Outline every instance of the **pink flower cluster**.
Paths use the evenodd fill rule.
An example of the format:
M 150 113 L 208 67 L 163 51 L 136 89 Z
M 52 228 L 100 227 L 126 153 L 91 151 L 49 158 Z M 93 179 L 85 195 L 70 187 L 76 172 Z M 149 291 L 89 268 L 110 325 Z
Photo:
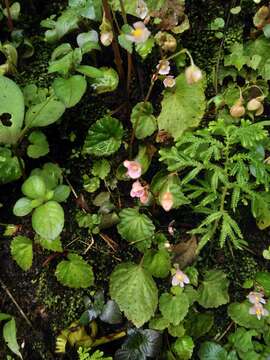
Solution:
M 162 75 L 166 75 L 165 79 L 163 81 L 164 86 L 170 88 L 174 87 L 176 83 L 174 76 L 170 75 L 169 76 L 170 68 L 170 64 L 168 60 L 160 60 L 157 66 L 156 67 L 158 71 L 158 74 Z
M 268 316 L 269 314 L 268 310 L 266 310 L 263 306 L 263 304 L 266 304 L 266 300 L 264 298 L 264 294 L 263 294 L 259 292 L 250 292 L 247 296 L 248 299 L 251 304 L 253 304 L 253 305 L 249 310 L 249 314 L 254 315 L 256 315 L 259 320 L 260 320 L 262 316 Z
M 139 198 L 141 203 L 143 204 L 147 204 L 149 200 L 149 186 L 147 185 L 143 186 L 138 180 L 133 183 L 132 188 L 130 194 L 130 196 L 134 198 L 134 197 Z

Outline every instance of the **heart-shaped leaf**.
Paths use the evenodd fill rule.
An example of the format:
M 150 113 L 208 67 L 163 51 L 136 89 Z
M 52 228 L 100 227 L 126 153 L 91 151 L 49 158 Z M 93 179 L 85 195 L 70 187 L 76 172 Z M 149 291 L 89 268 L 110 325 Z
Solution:
M 32 144 L 28 146 L 27 151 L 27 155 L 32 158 L 38 158 L 47 155 L 49 152 L 49 145 L 46 136 L 43 132 L 39 131 L 34 131 L 29 135 L 28 139 Z
M 187 360 L 191 359 L 193 352 L 193 350 L 194 346 L 195 346 L 191 337 L 187 335 L 184 335 L 184 336 L 176 340 L 176 341 L 173 345 L 173 352 L 182 360 Z
M 24 114 L 24 100 L 23 95 L 20 89 L 15 82 L 4 76 L 0 76 L 0 143 L 9 144 L 15 144 L 17 140 L 21 130 L 23 124 Z
M 126 317 L 133 322 L 136 327 L 140 327 L 145 323 L 153 316 L 157 306 L 158 300 L 158 291 L 155 283 L 150 274 L 144 269 L 142 267 L 132 263 L 122 263 L 116 267 L 111 275 L 110 282 L 110 294 L 113 300 L 115 300 L 119 306 L 120 310 L 124 312 Z
M 34 210 L 32 217 L 32 224 L 33 228 L 37 234 L 46 239 L 50 239 L 52 240 L 57 238 L 63 229 L 64 225 L 64 212 L 61 206 L 57 202 L 53 201 L 48 201 L 48 202 L 40 206 Z
M 148 250 L 144 255 L 143 261 L 143 265 L 153 276 L 161 278 L 164 278 L 168 276 L 170 271 L 171 267 L 170 255 L 166 249 L 161 249 L 157 251 L 153 250 Z
M 136 104 L 132 111 L 131 117 L 131 121 L 135 130 L 135 134 L 136 138 L 141 139 L 142 139 L 148 136 L 152 135 L 157 128 L 157 124 L 156 119 L 152 114 L 153 113 L 153 109 L 152 104 L 148 102 L 144 103 L 145 102 L 141 102 L 137 104 Z

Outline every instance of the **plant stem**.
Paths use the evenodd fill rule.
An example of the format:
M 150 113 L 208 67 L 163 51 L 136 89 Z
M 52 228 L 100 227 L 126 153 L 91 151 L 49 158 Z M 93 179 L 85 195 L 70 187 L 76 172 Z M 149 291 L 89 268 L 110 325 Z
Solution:
M 112 29 L 113 33 L 113 37 L 112 46 L 114 54 L 114 58 L 117 69 L 119 76 L 121 82 L 123 83 L 125 78 L 124 71 L 122 63 L 122 59 L 120 53 L 120 51 L 118 43 L 116 39 L 116 33 L 113 25 L 113 21 L 111 13 L 110 6 L 108 2 L 108 0 L 102 0 L 102 2 L 106 18 L 111 24 Z
M 13 21 L 11 15 L 10 9 L 9 0 L 5 0 L 5 5 L 7 12 L 7 22 L 10 33 L 11 32 L 14 30 Z

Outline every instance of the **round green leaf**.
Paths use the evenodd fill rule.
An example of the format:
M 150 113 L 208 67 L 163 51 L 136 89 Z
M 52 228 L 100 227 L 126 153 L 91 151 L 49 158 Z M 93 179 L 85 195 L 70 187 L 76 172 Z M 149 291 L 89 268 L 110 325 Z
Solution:
M 192 338 L 189 336 L 186 335 L 182 337 L 176 340 L 176 341 L 173 345 L 173 352 L 182 360 L 187 360 L 191 359 L 193 352 L 194 344 Z
M 175 296 L 171 294 L 167 293 L 163 293 L 160 298 L 159 301 L 159 308 L 163 317 L 167 319 L 174 325 L 178 325 L 185 317 L 188 311 L 189 307 L 189 302 L 187 296 L 183 293 L 175 295 Z
M 17 236 L 13 238 L 10 245 L 12 257 L 21 268 L 26 271 L 27 270 L 31 267 L 33 258 L 33 247 L 31 239 L 28 238 L 24 236 Z
M 181 74 L 176 79 L 175 91 L 172 93 L 165 90 L 164 97 L 162 101 L 162 110 L 157 120 L 159 130 L 164 130 L 170 134 L 175 140 L 179 139 L 185 130 L 198 126 L 203 116 L 205 107 L 205 98 L 203 81 L 190 85 L 186 83 L 185 75 Z
M 265 324 L 265 318 L 258 320 L 256 316 L 249 314 L 249 310 L 252 305 L 247 301 L 246 301 L 242 303 L 233 303 L 228 306 L 228 314 L 235 323 L 246 328 L 258 329 L 262 328 Z
M 57 121 L 63 114 L 65 110 L 64 104 L 60 101 L 55 100 L 52 98 L 48 98 L 48 99 L 36 105 L 31 106 L 28 110 L 26 114 L 25 121 L 26 125 L 30 128 L 37 127 L 42 127 L 47 126 Z
M 42 177 L 37 175 L 32 175 L 23 183 L 22 188 L 22 193 L 26 196 L 31 199 L 43 198 L 45 196 L 46 192 L 46 185 Z
M 94 276 L 92 268 L 86 261 L 84 261 L 82 257 L 76 254 L 70 254 L 67 256 L 68 260 L 64 260 L 60 262 L 57 266 L 55 273 L 58 281 L 62 284 L 69 287 L 74 288 L 86 288 L 94 284 Z
M 21 198 L 15 203 L 15 204 L 13 208 L 13 212 L 15 216 L 25 216 L 29 214 L 33 209 L 32 202 L 31 200 L 25 197 Z
M 158 291 L 156 285 L 151 276 L 147 271 L 140 266 L 132 263 L 124 263 L 117 266 L 113 272 L 110 279 L 110 294 L 112 299 L 116 301 L 120 308 L 120 310 L 124 312 L 126 317 L 133 322 L 136 327 L 140 327 L 145 323 L 153 316 L 157 306 L 158 300 Z
M 131 121 L 135 130 L 135 134 L 136 138 L 141 139 L 151 135 L 155 132 L 157 128 L 157 124 L 156 119 L 152 114 L 153 113 L 153 109 L 152 104 L 148 102 L 144 103 L 145 102 L 141 102 L 137 104 L 136 104 L 134 108 L 132 110 L 131 117 Z
M 15 144 L 17 140 L 20 133 L 23 122 L 24 116 L 24 100 L 23 95 L 20 89 L 15 82 L 4 76 L 0 76 L 0 143 L 9 144 Z M 3 123 L 3 118 L 7 118 L 8 123 L 6 126 L 4 121 Z
M 140 214 L 138 210 L 133 208 L 127 208 L 123 210 L 119 213 L 120 220 L 117 229 L 122 238 L 135 245 L 140 251 L 144 251 L 151 246 L 152 238 L 154 234 L 155 227 L 151 220 L 148 216 L 144 214 Z
M 168 276 L 170 272 L 171 266 L 170 256 L 167 250 L 166 249 L 162 249 L 157 251 L 153 250 L 148 250 L 144 255 L 143 261 L 143 265 L 153 276 L 161 278 L 164 278 Z
M 54 192 L 52 200 L 56 201 L 57 202 L 63 202 L 69 197 L 70 193 L 70 187 L 66 185 L 58 185 L 54 190 Z
M 227 360 L 227 353 L 225 349 L 223 347 L 216 343 L 212 342 L 204 342 L 201 346 L 198 354 L 200 359 L 201 360 Z
M 87 154 L 92 154 L 100 157 L 103 156 L 108 156 L 116 152 L 119 148 L 121 144 L 121 140 L 123 135 L 123 127 L 119 120 L 115 118 L 109 116 L 105 116 L 99 120 L 91 126 L 88 132 L 83 148 L 83 152 Z
M 85 92 L 87 87 L 87 83 L 84 77 L 80 75 L 74 75 L 67 79 L 61 78 L 56 78 L 53 83 L 53 88 L 56 95 L 65 105 L 68 108 L 75 106 L 81 99 Z
M 34 210 L 32 217 L 32 224 L 33 228 L 37 234 L 44 238 L 49 239 L 56 239 L 63 229 L 64 225 L 64 212 L 61 206 L 57 202 L 53 201 L 48 201 L 48 202 L 40 206 Z
M 226 274 L 219 270 L 209 270 L 206 274 L 202 283 L 199 287 L 198 292 L 198 303 L 202 306 L 206 308 L 215 308 L 220 306 L 229 302 L 229 297 L 228 290 L 229 282 L 226 277 Z

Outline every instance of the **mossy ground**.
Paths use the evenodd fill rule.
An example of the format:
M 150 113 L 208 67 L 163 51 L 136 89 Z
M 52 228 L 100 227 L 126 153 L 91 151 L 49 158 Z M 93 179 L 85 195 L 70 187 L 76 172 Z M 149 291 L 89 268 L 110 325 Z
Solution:
M 64 328 L 80 316 L 83 309 L 83 297 L 89 294 L 89 290 L 71 290 L 60 285 L 56 280 L 54 273 L 59 257 L 52 259 L 47 266 L 43 265 L 51 254 L 36 247 L 34 255 L 34 264 L 28 272 L 22 272 L 12 260 L 9 251 L 10 239 L 5 238 L 0 241 L 0 273 L 2 279 L 32 323 L 34 328 L 28 326 L 4 290 L 0 288 L 0 310 L 16 316 L 19 342 L 25 341 L 25 359 L 34 360 L 49 360 L 58 358 L 54 353 L 55 336 Z M 66 112 L 61 123 L 46 130 L 50 143 L 51 152 L 48 157 L 28 164 L 27 172 L 47 161 L 54 161 L 67 170 L 67 177 L 78 193 L 82 192 L 82 174 L 89 172 L 91 164 L 89 160 L 81 157 L 79 150 L 82 145 L 85 133 L 91 124 L 109 110 L 116 109 L 127 98 L 120 92 L 103 96 L 96 96 L 90 90 L 84 97 L 78 106 Z M 243 211 L 241 223 L 247 240 L 251 246 L 251 252 L 230 252 L 228 248 L 220 249 L 214 244 L 211 253 L 203 252 L 198 260 L 198 267 L 201 272 L 214 267 L 222 269 L 226 272 L 231 283 L 230 288 L 231 300 L 243 298 L 242 283 L 260 269 L 269 269 L 269 265 L 261 256 L 262 250 L 270 246 L 270 231 L 258 231 L 255 223 Z M 220 50 L 220 42 L 208 28 L 209 23 L 218 16 L 228 19 L 231 2 L 208 0 L 187 1 L 187 11 L 192 28 L 181 40 L 191 52 L 197 64 L 210 74 L 215 66 Z M 35 46 L 35 53 L 32 58 L 20 63 L 16 81 L 22 86 L 32 81 L 39 86 L 50 86 L 52 76 L 47 74 L 47 67 L 52 48 L 43 42 L 39 24 L 40 20 L 59 10 L 65 5 L 64 1 L 52 2 L 38 2 L 32 0 L 32 2 L 24 2 L 30 15 L 25 18 L 24 25 Z M 95 242 L 85 257 L 94 267 L 97 289 L 108 290 L 108 279 L 112 270 L 119 262 L 138 258 L 138 253 L 134 252 L 113 231 L 108 233 L 120 247 L 115 254 L 99 236 L 95 236 Z M 74 218 L 77 209 L 75 199 L 71 196 L 65 207 L 66 219 L 66 226 L 63 236 L 63 247 L 80 252 L 84 252 L 89 242 L 89 235 L 83 230 L 79 229 Z M 116 115 L 127 124 L 127 114 L 132 106 L 141 99 L 150 81 L 146 76 L 158 59 L 157 54 L 147 60 L 144 69 L 138 60 L 136 60 L 143 82 L 134 81 L 132 85 L 131 104 Z M 230 15 L 226 30 L 228 34 L 225 46 L 242 36 L 246 36 L 250 21 L 250 17 L 254 12 L 254 2 L 242 1 L 245 17 L 234 18 Z M 1 187 L 1 200 L 5 205 L 5 213 L 1 221 L 8 223 L 19 223 L 12 213 L 12 206 L 20 194 L 20 182 Z M 216 326 L 212 331 L 222 333 L 228 325 L 229 320 L 226 316 L 226 307 L 221 307 L 216 314 Z M 179 227 L 183 223 L 188 223 L 191 228 L 194 224 L 193 215 L 179 212 L 169 216 L 180 218 Z M 158 88 L 152 97 L 156 111 L 158 111 L 160 99 Z M 4 360 L 7 349 L 0 337 L 0 358 Z M 29 232 L 29 219 L 22 223 L 22 232 Z M 161 217 L 159 225 L 166 227 L 170 219 Z M 209 94 L 214 93 L 210 75 L 208 81 Z M 74 143 L 70 142 L 70 134 L 75 134 Z M 39 7 L 42 6 L 43 12 L 37 16 Z M 86 201 L 92 197 L 86 194 Z M 75 358 L 67 355 L 67 359 Z M 106 58 L 111 60 L 111 54 Z M 122 191 L 126 191 L 124 186 Z

